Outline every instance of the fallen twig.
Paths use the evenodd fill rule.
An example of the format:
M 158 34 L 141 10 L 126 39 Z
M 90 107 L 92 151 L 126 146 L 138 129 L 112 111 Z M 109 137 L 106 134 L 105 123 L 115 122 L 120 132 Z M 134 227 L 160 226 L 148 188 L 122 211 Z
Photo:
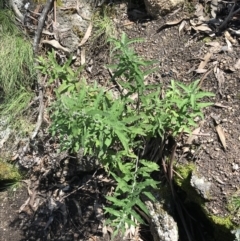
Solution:
M 43 98 L 43 90 L 41 82 L 41 78 L 39 74 L 39 72 L 37 75 L 39 91 L 39 113 L 36 126 L 31 136 L 28 140 L 21 153 L 19 156 L 19 157 L 21 160 L 28 150 L 30 143 L 36 136 L 40 128 L 42 123 L 44 107 Z M 33 46 L 33 50 L 35 55 L 36 55 L 38 51 L 38 47 L 43 29 L 45 20 L 48 12 L 54 0 L 48 0 L 39 19 L 38 24 L 38 25 L 34 39 Z M 35 62 L 36 66 L 38 64 L 36 60 Z
M 235 11 L 233 12 L 234 9 L 236 5 L 237 0 L 235 0 L 230 12 L 226 19 L 225 19 L 221 25 L 220 24 L 219 31 L 220 31 L 224 30 L 227 24 L 233 16 L 239 12 L 240 10 L 240 8 L 239 8 Z
M 39 113 L 36 126 L 31 136 L 31 140 L 33 140 L 36 136 L 41 126 L 43 117 L 44 107 L 43 96 L 43 92 L 42 87 L 39 91 Z
M 38 95 L 39 101 L 39 113 L 37 121 L 37 123 L 33 132 L 31 136 L 28 140 L 26 145 L 23 148 L 21 154 L 19 154 L 19 158 L 22 159 L 25 155 L 28 150 L 30 143 L 31 140 L 35 140 L 34 139 L 36 136 L 41 126 L 42 122 L 44 109 L 43 94 L 43 90 L 41 87 L 39 90 L 39 97 Z M 39 76 L 38 78 L 40 78 Z
M 48 0 L 43 10 L 38 22 L 38 25 L 35 36 L 34 37 L 33 46 L 34 54 L 37 54 L 38 50 L 38 46 L 40 41 L 41 36 L 44 25 L 45 20 L 48 12 L 49 11 L 52 4 L 54 0 Z

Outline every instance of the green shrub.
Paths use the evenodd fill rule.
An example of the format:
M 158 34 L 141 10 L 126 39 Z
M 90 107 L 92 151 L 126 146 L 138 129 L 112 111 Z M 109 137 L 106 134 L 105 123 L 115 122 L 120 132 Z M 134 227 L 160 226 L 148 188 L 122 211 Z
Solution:
M 172 81 L 165 94 L 165 98 L 160 98 L 161 89 L 158 85 L 144 85 L 144 78 L 153 71 L 152 66 L 153 62 L 142 60 L 128 45 L 140 41 L 140 39 L 129 40 L 124 33 L 121 40 L 110 39 L 114 46 L 113 53 L 113 58 L 116 64 L 109 67 L 115 70 L 112 81 L 117 81 L 125 91 L 121 91 L 119 98 L 114 98 L 111 92 L 97 85 L 91 86 L 83 82 L 78 90 L 72 91 L 58 96 L 57 101 L 53 104 L 51 117 L 52 123 L 50 130 L 53 136 L 58 136 L 63 150 L 70 150 L 77 152 L 80 148 L 84 148 L 84 153 L 98 158 L 112 177 L 116 180 L 117 186 L 113 195 L 106 198 L 113 205 L 104 209 L 111 215 L 108 221 L 115 229 L 115 234 L 119 231 L 125 232 L 125 223 L 134 225 L 131 215 L 141 223 L 143 223 L 142 218 L 132 209 L 135 205 L 139 206 L 144 212 L 148 213 L 144 203 L 140 200 L 140 195 L 144 195 L 154 201 L 153 195 L 147 191 L 149 186 L 156 188 L 158 183 L 151 178 L 151 173 L 159 168 L 157 164 L 141 158 L 138 150 L 144 147 L 144 139 L 149 138 L 169 135 L 176 136 L 183 132 L 190 132 L 191 126 L 195 126 L 194 118 L 198 116 L 203 117 L 202 108 L 211 105 L 200 101 L 203 97 L 214 96 L 208 92 L 201 92 L 198 87 L 198 80 L 189 85 Z

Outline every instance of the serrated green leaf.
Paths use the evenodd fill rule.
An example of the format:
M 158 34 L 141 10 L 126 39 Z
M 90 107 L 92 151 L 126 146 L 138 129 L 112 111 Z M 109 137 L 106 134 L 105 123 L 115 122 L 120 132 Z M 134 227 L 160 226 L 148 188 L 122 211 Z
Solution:
M 126 218 L 128 219 L 125 219 L 125 224 L 126 222 L 129 226 L 133 225 L 131 226 L 136 226 L 136 223 L 130 219 Z
M 195 94 L 195 98 L 198 99 L 200 99 L 204 97 L 212 97 L 216 95 L 210 92 L 199 92 Z
M 122 214 L 118 211 L 115 210 L 115 209 L 107 207 L 104 207 L 105 213 L 110 213 L 110 214 L 115 216 L 116 217 L 121 217 Z
M 126 151 L 128 151 L 129 150 L 128 141 L 126 137 L 123 132 L 120 131 L 115 129 L 114 131 L 118 137 L 123 146 Z
M 137 207 L 138 205 L 140 209 L 141 207 L 142 211 L 144 211 L 145 214 L 149 214 L 149 211 L 144 203 L 139 199 L 137 199 L 136 203 Z
M 186 93 L 189 93 L 190 91 L 189 87 L 181 83 L 176 83 L 179 87 L 183 89 Z
M 142 193 L 150 199 L 150 200 L 154 202 L 156 199 L 152 194 L 152 193 L 145 191 Z
M 204 102 L 206 103 L 198 103 L 197 106 L 199 109 L 204 108 L 210 106 L 211 106 L 215 103 L 208 102 Z
M 138 214 L 132 209 L 131 215 L 141 224 L 145 224 L 144 220 L 143 220 L 139 214 Z
M 124 207 L 126 204 L 124 200 L 120 200 L 112 196 L 106 196 L 106 199 L 110 201 L 115 205 L 120 207 Z

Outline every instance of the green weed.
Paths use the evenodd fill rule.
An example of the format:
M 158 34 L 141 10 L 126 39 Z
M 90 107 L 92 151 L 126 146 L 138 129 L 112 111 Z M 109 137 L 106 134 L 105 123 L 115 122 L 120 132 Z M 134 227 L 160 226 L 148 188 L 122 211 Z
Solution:
M 114 37 L 116 37 L 116 32 L 114 23 L 112 19 L 114 17 L 115 13 L 115 11 L 113 7 L 105 5 L 103 5 L 94 15 L 93 19 L 94 27 L 94 33 L 92 38 L 92 42 L 95 42 L 96 40 L 99 42 L 101 38 L 101 41 L 100 46 L 102 46 L 106 45 L 108 39 Z M 98 46 L 99 46 L 99 44 L 98 42 Z
M 52 124 L 50 128 L 51 135 L 59 137 L 62 150 L 70 150 L 77 152 L 80 148 L 84 148 L 84 154 L 94 156 L 100 160 L 111 176 L 115 179 L 117 186 L 113 195 L 106 198 L 111 202 L 111 207 L 106 207 L 105 211 L 111 216 L 108 221 L 115 229 L 114 235 L 120 231 L 124 233 L 126 224 L 134 225 L 131 216 L 143 224 L 143 219 L 132 209 L 136 205 L 145 212 L 149 213 L 140 198 L 142 194 L 154 201 L 154 197 L 147 190 L 150 186 L 156 189 L 158 183 L 151 178 L 151 172 L 158 170 L 157 164 L 142 158 L 138 151 L 145 146 L 144 140 L 154 137 L 162 137 L 170 135 L 175 137 L 184 132 L 190 132 L 191 126 L 195 126 L 194 118 L 198 116 L 203 117 L 202 108 L 212 104 L 200 101 L 204 97 L 214 96 L 208 92 L 201 92 L 198 87 L 198 80 L 189 85 L 185 85 L 172 80 L 170 85 L 166 91 L 165 98 L 160 98 L 161 90 L 159 86 L 144 84 L 144 77 L 156 70 L 152 68 L 153 62 L 142 59 L 129 46 L 133 43 L 143 41 L 139 39 L 129 40 L 124 33 L 120 40 L 111 38 L 109 41 L 114 45 L 112 52 L 115 64 L 110 66 L 114 71 L 112 81 L 117 81 L 125 91 L 121 91 L 119 99 L 114 98 L 111 92 L 96 85 L 91 86 L 82 81 L 77 91 L 66 92 L 58 96 L 57 101 L 52 105 L 51 112 Z M 48 74 L 54 77 L 54 72 Z M 131 97 L 136 94 L 136 98 Z
M 228 206 L 229 210 L 233 213 L 237 213 L 238 211 L 240 214 L 240 192 L 239 190 L 229 199 Z
M 49 77 L 48 84 L 51 84 L 56 81 L 61 81 L 61 85 L 59 87 L 56 91 L 57 96 L 63 94 L 61 93 L 67 92 L 78 91 L 80 86 L 79 80 L 79 75 L 82 69 L 83 69 L 83 65 L 76 70 L 74 72 L 70 66 L 70 65 L 72 61 L 72 57 L 69 58 L 68 61 L 61 66 L 57 63 L 55 56 L 55 52 L 53 49 L 52 52 L 48 52 L 48 56 L 45 58 L 41 56 L 38 57 L 37 60 L 39 64 L 36 68 L 37 69 L 44 75 L 46 75 Z

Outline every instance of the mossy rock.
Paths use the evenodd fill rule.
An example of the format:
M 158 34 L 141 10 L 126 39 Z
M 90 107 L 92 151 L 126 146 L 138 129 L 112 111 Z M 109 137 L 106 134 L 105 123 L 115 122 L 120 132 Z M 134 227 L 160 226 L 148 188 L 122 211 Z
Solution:
M 232 221 L 231 222 L 232 217 L 230 216 L 225 217 L 221 217 L 213 215 L 208 215 L 208 218 L 213 225 L 214 227 L 214 236 L 216 240 L 220 241 L 224 241 L 229 240 L 229 241 L 234 240 L 234 235 L 230 232 L 236 228 Z
M 0 182 L 11 181 L 19 181 L 21 179 L 21 175 L 18 170 L 17 168 L 10 164 L 4 161 L 0 160 Z
M 175 175 L 174 177 L 174 181 L 178 187 L 179 187 L 185 192 L 187 196 L 185 201 L 187 202 L 186 205 L 193 203 L 196 204 L 203 219 L 204 220 L 211 225 L 214 231 L 214 239 L 218 241 L 234 240 L 234 235 L 230 232 L 238 227 L 232 222 L 232 216 L 230 215 L 226 217 L 221 217 L 213 215 L 211 215 L 205 206 L 205 201 L 197 192 L 191 185 L 190 183 L 192 172 L 196 170 L 196 167 L 194 163 L 190 163 L 185 165 L 181 165 L 177 167 L 175 167 L 175 169 L 180 175 L 181 176 Z
M 192 173 L 196 168 L 194 164 L 192 163 L 188 163 L 190 164 L 182 165 L 175 167 L 176 171 L 180 174 L 180 176 L 176 175 L 174 177 L 174 182 L 187 194 L 187 198 L 186 201 L 193 202 L 199 205 L 200 206 L 204 205 L 204 201 L 194 188 L 191 186 L 190 181 Z

